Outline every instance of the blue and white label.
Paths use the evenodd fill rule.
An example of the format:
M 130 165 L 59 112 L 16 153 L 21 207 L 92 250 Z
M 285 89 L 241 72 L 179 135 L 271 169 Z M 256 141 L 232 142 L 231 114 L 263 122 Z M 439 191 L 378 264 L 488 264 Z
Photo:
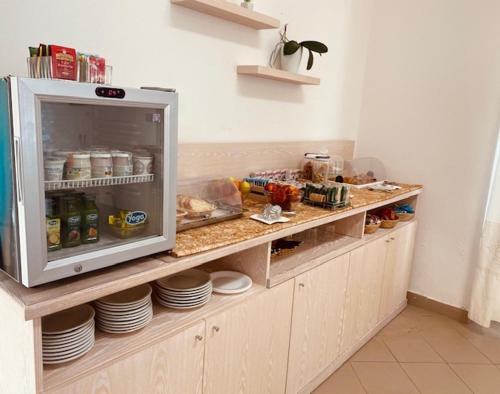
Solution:
M 127 214 L 125 220 L 128 225 L 136 225 L 143 224 L 147 221 L 147 216 L 146 212 L 142 211 L 132 211 Z

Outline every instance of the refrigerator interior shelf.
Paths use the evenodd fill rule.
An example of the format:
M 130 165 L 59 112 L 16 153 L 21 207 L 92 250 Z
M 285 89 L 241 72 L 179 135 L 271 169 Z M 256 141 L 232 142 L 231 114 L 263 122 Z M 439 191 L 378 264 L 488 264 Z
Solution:
M 152 182 L 154 179 L 154 174 L 141 174 L 143 175 L 120 176 L 114 177 L 68 180 L 44 181 L 45 189 L 46 191 L 61 190 L 80 188 L 87 188 L 104 186 L 108 186 L 130 184 Z

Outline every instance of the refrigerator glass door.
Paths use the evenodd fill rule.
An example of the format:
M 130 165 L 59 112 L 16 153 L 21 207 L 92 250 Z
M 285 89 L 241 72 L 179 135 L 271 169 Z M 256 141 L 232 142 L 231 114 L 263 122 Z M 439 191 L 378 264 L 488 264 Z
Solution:
M 27 276 L 22 282 L 30 286 L 81 273 L 172 248 L 175 241 L 175 191 L 172 187 L 175 183 L 176 95 L 135 89 L 122 90 L 112 89 L 105 96 L 99 95 L 97 85 L 19 79 L 19 102 L 22 109 L 20 133 L 23 188 L 24 237 L 27 254 L 22 260 Z

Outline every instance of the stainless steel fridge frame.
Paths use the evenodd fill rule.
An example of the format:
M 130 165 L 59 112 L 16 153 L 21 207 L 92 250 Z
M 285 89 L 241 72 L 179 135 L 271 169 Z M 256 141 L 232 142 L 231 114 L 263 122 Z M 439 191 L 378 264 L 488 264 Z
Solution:
M 18 241 L 17 260 L 12 266 L 18 266 L 7 273 L 26 286 L 30 287 L 106 267 L 129 260 L 172 249 L 175 245 L 176 223 L 177 126 L 178 97 L 176 93 L 136 89 L 122 88 L 126 93 L 124 99 L 99 97 L 95 92 L 99 85 L 64 81 L 8 77 L 11 113 L 10 117 L 14 158 L 15 206 L 17 217 L 15 233 Z M 105 248 L 49 262 L 46 241 L 46 234 L 40 232 L 45 226 L 44 206 L 45 200 L 41 110 L 42 101 L 83 104 L 137 107 L 161 109 L 163 113 L 164 125 L 163 151 L 164 155 L 162 172 L 163 182 L 163 233 L 157 236 Z

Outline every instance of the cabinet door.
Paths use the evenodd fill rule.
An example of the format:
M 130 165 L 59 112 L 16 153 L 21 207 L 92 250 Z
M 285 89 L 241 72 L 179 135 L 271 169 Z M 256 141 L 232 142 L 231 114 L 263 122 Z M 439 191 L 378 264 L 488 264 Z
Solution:
M 202 393 L 205 323 L 203 321 L 180 333 L 133 355 L 119 361 L 100 371 L 49 393 L 68 394 L 94 393 L 105 394 L 113 394 L 162 393 L 181 394 Z
M 375 327 L 378 321 L 386 254 L 387 247 L 386 246 L 387 237 L 383 237 L 351 252 L 344 318 L 341 351 L 346 352 L 357 342 L 371 330 Z
M 411 272 L 411 265 L 413 258 L 414 241 L 417 223 L 413 222 L 397 230 L 388 235 L 387 244 L 387 254 L 385 264 L 381 303 L 380 307 L 379 320 L 382 320 L 396 310 L 406 298 L 407 291 Z
M 335 360 L 339 353 L 349 261 L 349 255 L 346 254 L 323 264 L 314 269 L 296 277 L 292 320 L 287 385 L 287 393 L 296 393 L 320 373 Z
M 262 293 L 258 296 L 206 320 L 207 328 L 207 335 L 204 376 L 204 393 L 222 394 L 227 393 L 257 393 L 261 394 L 270 393 L 283 393 L 285 389 L 288 351 L 293 293 L 293 281 L 289 281 Z

